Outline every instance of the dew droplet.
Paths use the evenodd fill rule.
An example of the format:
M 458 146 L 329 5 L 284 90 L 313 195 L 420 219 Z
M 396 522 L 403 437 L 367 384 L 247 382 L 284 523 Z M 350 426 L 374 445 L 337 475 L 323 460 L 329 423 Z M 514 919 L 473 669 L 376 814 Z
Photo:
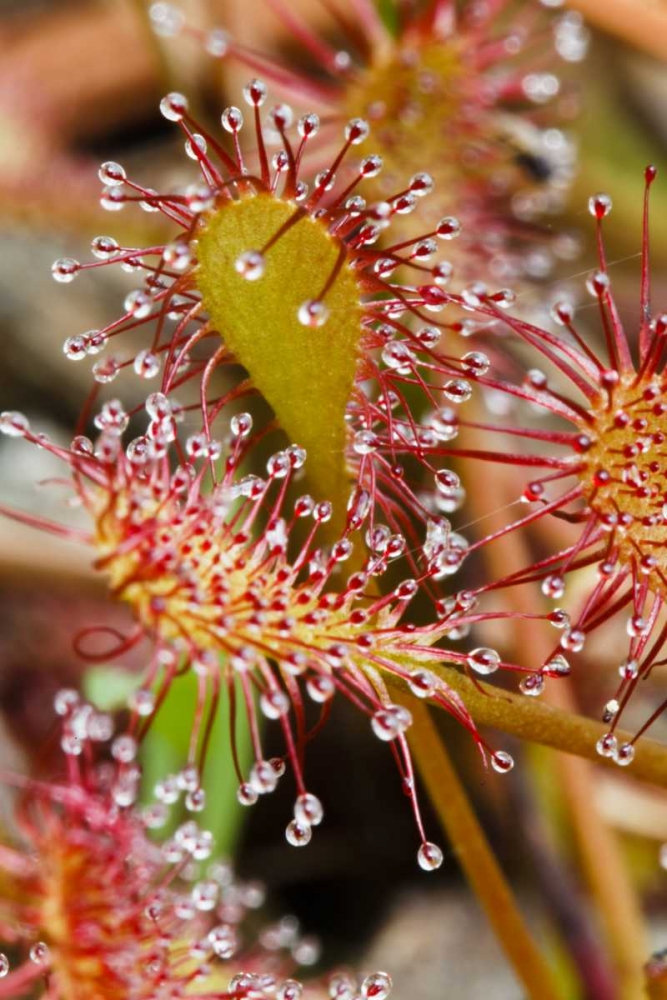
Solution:
M 221 123 L 223 128 L 230 134 L 235 134 L 239 132 L 243 126 L 244 119 L 242 111 L 238 108 L 234 106 L 230 106 L 224 110 L 221 116 Z
M 240 804 L 244 806 L 250 806 L 255 804 L 258 800 L 259 794 L 251 784 L 243 782 L 237 789 L 237 799 Z
M 499 773 L 508 773 L 514 766 L 514 760 L 510 754 L 502 750 L 500 751 L 495 751 L 491 756 L 491 766 Z
M 451 402 L 460 403 L 467 401 L 472 395 L 472 388 L 468 382 L 462 379 L 453 379 L 446 382 L 443 387 L 443 393 Z
M 135 759 L 137 752 L 137 742 L 132 736 L 128 735 L 117 736 L 113 742 L 111 748 L 111 753 L 114 758 L 122 763 L 129 763 Z
M 370 127 L 367 121 L 361 118 L 353 118 L 345 125 L 345 139 L 352 145 L 357 145 L 363 142 L 370 134 Z
M 457 218 L 449 216 L 441 219 L 436 228 L 437 235 L 440 239 L 449 240 L 453 239 L 459 236 L 461 232 L 461 224 Z
M 194 134 L 184 142 L 184 147 L 186 155 L 192 160 L 197 161 L 207 153 L 207 143 L 205 138 L 199 134 Z
M 467 663 L 474 671 L 482 675 L 488 675 L 494 673 L 499 667 L 501 660 L 499 653 L 495 650 L 487 647 L 478 647 L 467 654 Z
M 188 102 L 183 94 L 176 92 L 171 92 L 163 98 L 160 103 L 160 112 L 168 121 L 178 122 L 183 120 L 188 110 Z
M 133 317 L 137 319 L 142 319 L 149 316 L 153 305 L 153 300 L 149 294 L 144 290 L 138 289 L 128 294 L 124 301 L 124 307 L 126 312 Z
M 208 935 L 208 940 L 216 956 L 224 960 L 231 958 L 234 954 L 238 947 L 238 937 L 234 927 L 226 924 L 222 924 L 212 929 Z
M 140 716 L 145 717 L 151 715 L 155 708 L 155 695 L 149 689 L 143 688 L 139 688 L 130 694 L 128 701 L 129 707 Z
M 607 733 L 598 740 L 596 744 L 596 750 L 599 755 L 605 757 L 614 757 L 617 749 L 617 738 L 611 733 Z
M 299 322 L 304 326 L 315 328 L 323 326 L 326 322 L 329 316 L 329 310 L 323 301 L 315 300 L 307 300 L 299 306 L 297 313 Z
M 563 577 L 557 574 L 549 574 L 543 581 L 541 585 L 542 593 L 546 596 L 553 599 L 559 599 L 563 596 L 565 589 L 565 581 Z
M 379 440 L 375 434 L 369 430 L 361 430 L 354 435 L 353 442 L 353 450 L 358 454 L 363 456 L 375 452 L 380 444 Z
M 148 350 L 142 350 L 137 355 L 134 361 L 133 365 L 135 373 L 140 377 L 147 380 L 153 378 L 159 373 L 161 366 L 161 361 L 158 355 Z
M 23 437 L 29 430 L 29 422 L 26 416 L 18 411 L 3 411 L 0 415 L 0 433 L 10 437 Z
M 173 37 L 179 34 L 185 23 L 185 18 L 182 12 L 169 3 L 162 2 L 152 3 L 149 9 L 149 15 L 152 28 L 155 34 L 161 37 Z
M 437 869 L 443 864 L 443 852 L 437 845 L 431 842 L 426 841 L 421 844 L 418 853 L 418 862 L 421 868 L 426 871 L 432 871 Z
M 50 950 L 48 946 L 45 942 L 38 942 L 30 948 L 29 956 L 31 961 L 38 965 L 46 966 L 50 959 Z
M 276 996 L 276 1000 L 300 1000 L 303 996 L 303 986 L 298 981 L 291 979 L 284 981 L 279 988 Z
M 633 659 L 628 659 L 619 666 L 619 674 L 623 680 L 634 680 L 638 675 L 639 671 L 638 662 Z
M 119 250 L 119 245 L 115 239 L 102 235 L 96 237 L 92 240 L 91 247 L 92 253 L 97 259 L 106 260 L 114 256 Z
M 609 214 L 612 208 L 612 201 L 609 195 L 601 193 L 589 198 L 588 205 L 589 213 L 597 219 L 601 219 Z
M 372 717 L 371 723 L 375 736 L 384 741 L 391 741 L 406 731 L 412 723 L 412 717 L 409 711 L 401 705 L 388 705 L 376 711 Z
M 275 720 L 285 716 L 289 711 L 290 705 L 290 701 L 286 693 L 279 689 L 275 689 L 262 693 L 260 700 L 260 707 L 263 714 L 270 719 Z
M 528 675 L 522 679 L 519 685 L 521 691 L 525 696 L 536 697 L 543 693 L 545 684 L 543 675 L 540 672 Z
M 613 754 L 613 758 L 616 764 L 620 766 L 627 766 L 632 763 L 635 755 L 635 747 L 630 743 L 625 743 L 620 745 L 619 745 Z
M 562 654 L 557 654 L 544 665 L 543 670 L 544 674 L 548 676 L 567 676 L 570 674 L 571 670 L 570 664 Z
M 264 275 L 266 266 L 266 260 L 263 254 L 256 250 L 251 250 L 243 253 L 235 260 L 234 265 L 236 272 L 249 281 L 254 281 L 258 280 Z
M 101 384 L 107 384 L 112 382 L 117 376 L 120 370 L 120 364 L 115 358 L 106 358 L 95 363 L 92 370 L 95 380 Z
M 125 169 L 118 163 L 114 161 L 107 161 L 102 163 L 98 171 L 98 175 L 102 183 L 110 187 L 120 186 L 125 182 L 127 177 Z
M 306 846 L 310 841 L 312 837 L 312 829 L 308 824 L 300 823 L 295 819 L 290 822 L 286 828 L 285 835 L 288 842 L 291 846 L 299 847 Z
M 311 793 L 303 793 L 297 797 L 294 808 L 294 816 L 297 823 L 303 826 L 318 826 L 322 821 L 324 813 L 322 804 L 318 797 Z
M 81 264 L 73 258 L 65 257 L 56 260 L 51 267 L 51 272 L 54 279 L 61 283 L 71 283 L 81 268 Z
M 227 53 L 229 49 L 229 36 L 227 32 L 222 29 L 217 28 L 212 30 L 207 34 L 204 47 L 209 54 L 216 58 L 223 58 Z
M 382 972 L 377 972 L 370 975 L 363 980 L 361 987 L 361 995 L 364 1000 L 386 1000 L 390 995 L 392 987 L 392 980 L 388 973 Z
M 324 703 L 330 700 L 335 694 L 335 683 L 328 674 L 317 674 L 308 678 L 306 682 L 306 689 L 311 699 L 317 703 Z
M 318 133 L 320 126 L 320 120 L 318 115 L 314 113 L 308 113 L 300 118 L 297 124 L 297 131 L 301 137 L 307 139 L 313 137 Z
M 429 698 L 433 696 L 438 686 L 438 679 L 431 671 L 424 669 L 419 669 L 411 672 L 408 678 L 408 684 L 413 694 L 420 698 Z

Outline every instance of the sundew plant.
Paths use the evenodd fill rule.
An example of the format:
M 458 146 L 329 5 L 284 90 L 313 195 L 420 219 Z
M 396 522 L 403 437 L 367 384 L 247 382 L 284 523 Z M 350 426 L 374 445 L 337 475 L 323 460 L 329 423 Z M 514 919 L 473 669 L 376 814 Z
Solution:
M 3 815 L 0 851 L 0 997 L 54 1000 L 368 1000 L 523 996 L 540 1000 L 631 1000 L 666 996 L 667 966 L 661 947 L 667 861 L 667 381 L 666 191 L 657 107 L 667 15 L 648 3 L 542 0 L 328 0 L 130 4 L 107 19 L 85 0 L 72 10 L 7 16 L 8 39 L 35 39 L 34 61 L 44 58 L 43 38 L 60 24 L 75 86 L 61 88 L 81 148 L 59 149 L 46 193 L 31 195 L 43 231 L 8 236 L 5 269 L 14 275 L 26 244 L 55 282 L 8 282 L 7 377 L 0 385 L 1 516 L 8 638 L 2 641 Z M 116 28 L 133 40 L 105 77 L 90 62 Z M 99 201 L 72 179 L 95 150 Z M 454 940 L 466 925 L 479 927 L 473 969 Z M 613 108 L 618 80 L 627 78 L 630 110 Z M 23 303 L 21 351 L 15 335 L 14 302 Z

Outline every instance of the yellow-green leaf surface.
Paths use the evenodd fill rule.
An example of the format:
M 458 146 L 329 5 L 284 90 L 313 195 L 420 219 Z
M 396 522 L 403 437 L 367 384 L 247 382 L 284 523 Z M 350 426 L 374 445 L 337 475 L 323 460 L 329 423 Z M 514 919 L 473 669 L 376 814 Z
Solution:
M 299 322 L 297 311 L 304 301 L 318 299 L 339 258 L 340 244 L 331 237 L 322 223 L 306 216 L 285 231 L 267 251 L 265 272 L 259 280 L 249 281 L 235 271 L 235 261 L 244 252 L 262 249 L 297 211 L 296 205 L 268 195 L 249 196 L 224 207 L 213 215 L 199 238 L 197 284 L 213 324 L 273 409 L 289 439 L 307 450 L 306 474 L 311 492 L 318 498 L 334 501 L 336 521 L 342 517 L 341 501 L 347 494 L 345 410 L 353 388 L 361 327 L 361 309 L 358 285 L 346 262 L 324 299 L 330 315 L 321 327 L 306 327 Z

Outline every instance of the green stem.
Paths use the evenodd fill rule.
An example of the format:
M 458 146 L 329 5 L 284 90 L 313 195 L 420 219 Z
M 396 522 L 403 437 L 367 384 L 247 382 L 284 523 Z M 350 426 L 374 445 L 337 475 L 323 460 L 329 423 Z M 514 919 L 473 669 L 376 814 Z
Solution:
M 544 959 L 527 927 L 509 886 L 490 847 L 426 706 L 415 699 L 409 699 L 409 707 L 413 720 L 409 733 L 410 747 L 434 808 L 456 854 L 457 859 L 488 918 L 500 943 L 530 998 L 537 1000 L 558 1000 L 560 995 L 554 982 L 553 973 Z
M 602 724 L 581 716 L 478 682 L 474 682 L 454 668 L 439 663 L 427 664 L 420 662 L 419 667 L 426 666 L 462 697 L 476 725 L 488 725 L 513 736 L 560 750 L 566 753 L 592 760 L 605 767 L 613 768 L 617 772 L 617 766 L 611 759 L 600 756 L 596 750 L 596 742 L 609 729 Z M 629 768 L 634 778 L 667 788 L 667 748 L 649 739 L 643 738 L 636 744 L 636 756 Z M 384 679 L 392 686 L 407 690 L 407 686 L 387 674 Z M 620 742 L 633 740 L 631 734 L 617 729 L 616 734 Z

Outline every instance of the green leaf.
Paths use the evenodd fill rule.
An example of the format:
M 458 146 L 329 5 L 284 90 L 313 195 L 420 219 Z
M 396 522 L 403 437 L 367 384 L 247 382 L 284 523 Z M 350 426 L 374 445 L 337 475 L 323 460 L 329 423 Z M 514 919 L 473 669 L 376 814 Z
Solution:
M 225 856 L 232 853 L 240 832 L 245 811 L 236 798 L 238 782 L 232 763 L 228 702 L 223 695 L 218 708 L 210 737 L 202 783 L 206 791 L 206 808 L 196 819 L 205 828 L 211 830 L 215 838 L 217 854 Z M 186 761 L 196 707 L 198 678 L 194 673 L 190 672 L 175 679 L 143 742 L 142 759 L 146 797 L 150 799 L 155 783 L 167 774 L 180 770 Z M 236 722 L 236 744 L 241 764 L 244 771 L 252 758 L 249 728 L 245 712 L 238 712 Z M 182 821 L 182 817 L 176 817 L 176 822 Z
M 141 676 L 116 666 L 106 665 L 90 666 L 84 673 L 82 685 L 85 697 L 99 710 L 103 712 L 114 712 L 126 706 L 131 693 L 141 685 Z
M 238 361 L 248 370 L 251 380 L 271 406 L 290 441 L 305 448 L 309 457 L 305 469 L 311 491 L 320 499 L 347 498 L 349 479 L 345 461 L 346 433 L 345 412 L 352 393 L 358 359 L 362 312 L 360 291 L 353 273 L 346 262 L 336 273 L 343 247 L 318 220 L 305 216 L 293 222 L 298 206 L 268 195 L 256 195 L 223 206 L 211 216 L 198 240 L 196 282 L 211 320 Z M 265 252 L 265 270 L 259 280 L 246 280 L 234 267 L 242 253 L 262 250 L 279 232 L 280 236 Z M 299 306 L 310 300 L 320 300 L 327 277 L 337 273 L 323 299 L 329 316 L 321 326 L 305 326 L 298 319 Z M 344 516 L 344 504 L 334 508 L 339 517 Z
M 377 0 L 378 11 L 384 25 L 392 37 L 397 38 L 399 31 L 399 23 L 398 12 L 396 7 L 395 0 Z
M 175 679 L 142 744 L 141 755 L 143 774 L 144 802 L 152 801 L 154 785 L 168 774 L 181 770 L 186 762 L 196 705 L 198 677 L 190 672 Z M 197 818 L 204 828 L 213 831 L 218 855 L 228 855 L 232 853 L 243 822 L 244 808 L 239 805 L 236 796 L 238 781 L 232 765 L 230 724 L 227 700 L 223 695 L 212 728 L 203 779 L 207 800 L 206 808 Z M 118 711 L 127 705 L 129 695 L 141 685 L 141 675 L 113 666 L 95 666 L 86 672 L 83 683 L 85 697 L 101 711 Z M 242 769 L 247 770 L 252 759 L 250 732 L 245 712 L 239 712 L 236 721 L 236 745 Z M 175 828 L 185 817 L 174 808 L 169 829 Z

